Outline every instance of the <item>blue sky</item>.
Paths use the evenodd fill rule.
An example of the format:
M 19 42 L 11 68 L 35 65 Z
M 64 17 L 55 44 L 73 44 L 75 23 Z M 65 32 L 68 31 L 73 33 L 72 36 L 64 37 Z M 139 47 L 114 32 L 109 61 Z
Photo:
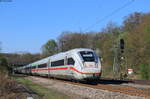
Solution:
M 21 51 L 26 52 L 37 53 L 41 51 L 40 49 L 43 44 L 50 39 L 54 39 L 56 40 L 61 33 L 61 32 L 66 31 L 77 31 L 77 32 L 81 30 L 83 31 L 90 26 L 99 20 L 103 19 L 106 16 L 118 8 L 119 8 L 128 2 L 132 1 L 130 0 L 12 0 L 12 2 L 0 2 L 0 39 L 2 50 L 2 52 L 17 52 Z M 134 12 L 143 12 L 145 13 L 150 12 L 150 6 L 149 8 L 150 0 L 133 0 L 135 1 L 123 9 L 116 13 L 112 16 L 100 22 L 96 25 L 88 30 L 89 31 L 99 31 L 103 28 L 105 27 L 108 22 L 112 21 L 118 24 L 119 25 L 121 25 L 125 17 Z

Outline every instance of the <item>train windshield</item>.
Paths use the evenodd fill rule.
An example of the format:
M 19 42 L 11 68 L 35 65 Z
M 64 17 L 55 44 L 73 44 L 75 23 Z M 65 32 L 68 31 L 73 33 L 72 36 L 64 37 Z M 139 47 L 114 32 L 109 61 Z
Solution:
M 95 56 L 93 52 L 89 51 L 81 51 L 80 54 L 84 61 L 88 62 L 92 62 L 95 61 Z

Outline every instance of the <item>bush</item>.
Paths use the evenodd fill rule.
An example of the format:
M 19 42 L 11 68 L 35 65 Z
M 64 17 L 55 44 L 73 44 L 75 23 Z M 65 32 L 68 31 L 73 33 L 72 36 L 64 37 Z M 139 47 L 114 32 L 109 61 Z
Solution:
M 141 76 L 142 79 L 146 79 L 146 80 L 150 79 L 149 67 L 148 64 L 141 64 L 140 68 Z
M 0 57 L 0 72 L 6 72 L 9 68 L 8 67 L 8 63 L 6 58 Z
M 7 59 L 2 57 L 0 57 L 0 65 L 5 66 L 7 66 Z

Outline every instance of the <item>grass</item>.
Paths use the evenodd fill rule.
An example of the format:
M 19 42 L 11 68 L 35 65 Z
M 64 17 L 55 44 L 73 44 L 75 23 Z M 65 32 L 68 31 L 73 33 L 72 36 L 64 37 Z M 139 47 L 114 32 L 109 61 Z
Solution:
M 27 86 L 33 90 L 35 92 L 43 99 L 69 99 L 69 97 L 63 94 L 50 89 L 44 88 L 43 86 L 36 84 L 29 80 L 23 77 L 15 77 L 15 80 Z

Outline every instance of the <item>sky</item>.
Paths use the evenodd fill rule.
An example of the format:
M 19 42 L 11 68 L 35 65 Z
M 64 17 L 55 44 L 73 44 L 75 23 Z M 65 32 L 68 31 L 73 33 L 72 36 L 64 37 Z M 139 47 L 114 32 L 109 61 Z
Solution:
M 52 39 L 57 40 L 57 39 L 63 31 L 68 31 L 77 32 L 81 31 L 85 32 L 92 31 L 101 31 L 101 29 L 105 27 L 109 22 L 114 22 L 119 25 L 121 25 L 124 19 L 130 14 L 136 12 L 141 12 L 146 13 L 150 12 L 150 0 L 9 0 L 13 2 L 0 2 L 0 40 L 1 44 L 0 45 L 2 49 L 1 52 L 6 53 L 24 52 L 37 53 L 41 52 L 41 46 L 49 40 Z M 109 16 L 113 11 L 117 11 L 114 14 L 110 16 Z M 127 4 L 127 6 L 122 8 L 125 4 Z M 119 11 L 115 10 L 121 8 Z M 92 25 L 96 23 L 96 25 L 92 26 Z M 6 0 L 2 0 L 0 1 L 4 1 Z M 108 16 L 110 17 L 105 17 Z

